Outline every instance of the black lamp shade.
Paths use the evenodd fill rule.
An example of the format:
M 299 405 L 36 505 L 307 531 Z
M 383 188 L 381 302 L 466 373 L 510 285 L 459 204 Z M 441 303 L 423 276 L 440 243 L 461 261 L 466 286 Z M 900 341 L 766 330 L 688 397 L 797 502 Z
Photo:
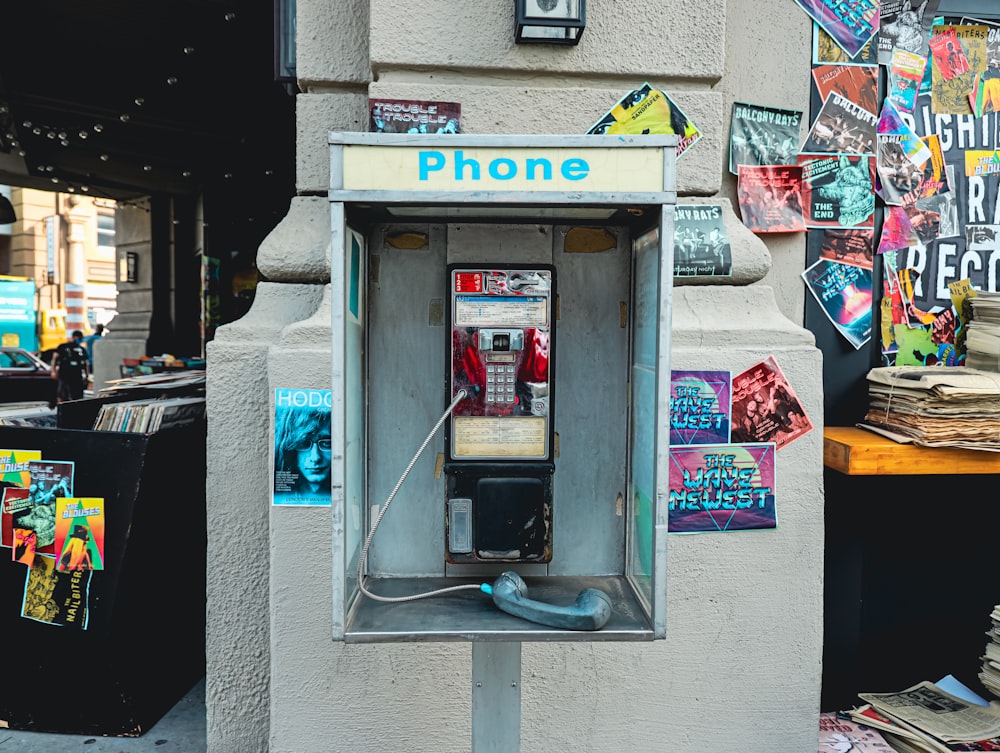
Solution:
M 515 0 L 515 23 L 516 27 L 515 42 L 519 44 L 540 44 L 577 45 L 585 27 L 586 0 Z
M 9 224 L 16 221 L 16 214 L 12 205 L 9 199 L 2 195 L 0 195 L 0 225 Z

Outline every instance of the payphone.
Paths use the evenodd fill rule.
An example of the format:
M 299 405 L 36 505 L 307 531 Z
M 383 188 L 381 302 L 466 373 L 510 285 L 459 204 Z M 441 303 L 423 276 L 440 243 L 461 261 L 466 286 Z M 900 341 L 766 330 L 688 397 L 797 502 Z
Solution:
M 553 384 L 555 269 L 551 266 L 521 266 L 502 270 L 489 265 L 452 265 L 448 269 L 450 357 L 447 377 L 450 401 L 464 389 L 465 397 L 457 403 L 446 426 L 445 446 L 446 508 L 446 559 L 451 564 L 480 563 L 549 562 L 552 556 Z
M 665 512 L 659 504 L 667 489 L 666 428 L 659 422 L 669 390 L 669 320 L 676 136 L 530 136 L 358 134 L 330 133 L 331 289 L 334 452 L 332 482 L 334 546 L 333 636 L 352 643 L 424 640 L 472 640 L 475 644 L 532 640 L 650 640 L 665 635 Z M 435 463 L 419 459 L 425 450 L 436 453 Z M 654 241 L 637 243 L 655 229 Z

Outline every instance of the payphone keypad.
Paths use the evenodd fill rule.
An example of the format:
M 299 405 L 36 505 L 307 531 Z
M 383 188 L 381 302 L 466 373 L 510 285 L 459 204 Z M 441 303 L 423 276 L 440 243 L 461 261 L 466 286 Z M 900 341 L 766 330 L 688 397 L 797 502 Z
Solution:
M 517 399 L 515 386 L 516 382 L 516 369 L 514 365 L 508 364 L 486 364 L 486 378 L 485 401 L 491 403 L 514 404 Z

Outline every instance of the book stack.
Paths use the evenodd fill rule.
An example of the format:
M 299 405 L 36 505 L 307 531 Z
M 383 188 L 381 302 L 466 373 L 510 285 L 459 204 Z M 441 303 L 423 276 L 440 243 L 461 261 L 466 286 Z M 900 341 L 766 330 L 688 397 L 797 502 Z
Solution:
M 978 675 L 985 688 L 996 697 L 1000 698 L 1000 605 L 996 605 L 990 615 L 991 627 L 987 634 L 989 638 L 985 648 L 985 653 L 982 659 L 983 663 L 982 670 Z
M 165 398 L 107 403 L 101 406 L 92 428 L 96 431 L 130 432 L 137 433 L 152 433 L 164 428 L 186 425 L 205 419 L 205 398 L 200 396 Z
M 976 291 L 975 295 L 967 299 L 971 307 L 971 318 L 968 325 L 965 338 L 966 352 L 966 366 L 1000 373 L 1000 292 Z
M 886 741 L 900 753 L 953 753 L 957 751 L 1000 751 L 1000 705 L 987 703 L 970 691 L 957 695 L 947 692 L 936 684 L 925 681 L 899 692 L 887 693 L 860 693 L 859 698 L 867 704 L 847 713 L 851 719 L 880 731 Z
M 869 406 L 861 426 L 900 442 L 928 446 L 945 446 L 984 450 L 1000 451 L 1000 373 L 967 367 L 919 366 L 874 367 L 868 374 Z

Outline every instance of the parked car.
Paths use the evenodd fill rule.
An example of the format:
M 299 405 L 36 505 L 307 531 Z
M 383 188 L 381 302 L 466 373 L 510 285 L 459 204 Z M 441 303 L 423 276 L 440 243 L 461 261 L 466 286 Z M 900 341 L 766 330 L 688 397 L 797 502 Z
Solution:
M 32 353 L 24 349 L 15 347 L 0 347 L 0 403 L 6 403 L 36 401 L 45 401 L 51 406 L 56 403 L 57 383 L 52 377 L 49 366 Z

